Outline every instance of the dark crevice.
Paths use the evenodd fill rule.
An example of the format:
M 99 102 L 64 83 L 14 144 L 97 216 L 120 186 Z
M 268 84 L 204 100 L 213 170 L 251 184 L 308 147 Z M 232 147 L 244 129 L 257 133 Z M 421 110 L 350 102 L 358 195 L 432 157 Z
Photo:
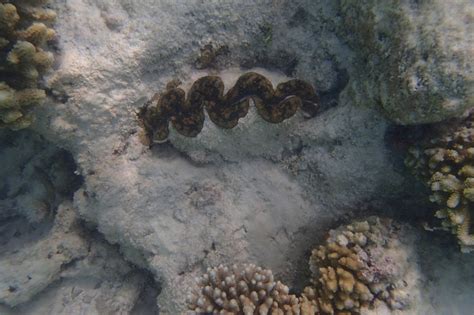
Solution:
M 145 269 L 138 269 L 138 271 L 145 275 L 146 281 L 140 294 L 134 306 L 130 312 L 130 315 L 154 315 L 159 314 L 159 310 L 158 306 L 156 302 L 157 297 L 161 292 L 161 287 L 154 279 L 153 274 L 149 271 Z
M 347 85 L 349 81 L 349 72 L 345 69 L 337 69 L 337 77 L 334 86 L 329 89 L 325 91 L 319 91 L 319 95 L 321 104 L 320 113 L 330 108 L 337 106 L 340 93 L 344 90 Z

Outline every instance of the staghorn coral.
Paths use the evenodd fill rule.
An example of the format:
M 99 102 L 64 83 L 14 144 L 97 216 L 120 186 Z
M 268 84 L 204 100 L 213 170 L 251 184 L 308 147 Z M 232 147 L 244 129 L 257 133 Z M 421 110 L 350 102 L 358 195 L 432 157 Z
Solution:
M 371 217 L 364 221 L 354 222 L 346 226 L 341 227 L 335 230 L 331 230 L 325 244 L 313 250 L 309 263 L 312 274 L 312 280 L 313 286 L 305 289 L 306 295 L 317 301 L 321 314 L 350 314 L 359 313 L 362 308 L 368 307 L 379 301 L 384 301 L 391 309 L 403 309 L 410 303 L 406 291 L 407 284 L 403 278 L 405 272 L 402 265 L 397 263 L 397 242 L 394 232 L 396 228 L 395 224 L 389 220 L 382 220 L 376 217 Z
M 270 314 L 274 315 L 287 314 L 287 315 L 298 314 L 306 315 L 315 314 L 317 309 L 315 304 L 305 296 L 299 299 L 294 295 L 290 295 L 288 287 L 278 281 L 276 282 L 271 271 L 251 264 L 245 264 L 241 266 L 233 265 L 231 268 L 221 265 L 215 268 L 209 268 L 205 274 L 197 279 L 197 287 L 189 295 L 187 299 L 189 311 L 188 315 L 197 314 L 243 314 L 247 315 L 260 314 Z
M 51 10 L 43 7 L 49 1 L 13 1 L 9 3 L 0 3 L 0 108 L 0 127 L 7 127 L 14 130 L 25 128 L 29 126 L 33 120 L 33 116 L 29 113 L 31 106 L 41 104 L 45 98 L 45 91 L 38 88 L 41 75 L 47 72 L 51 67 L 54 61 L 53 53 L 47 51 L 47 45 L 56 35 L 54 30 L 48 26 L 54 21 L 56 14 Z
M 467 252 L 474 250 L 474 230 L 472 218 L 474 212 L 474 114 L 469 117 L 461 121 L 448 122 L 434 127 L 435 128 L 426 139 L 422 139 L 418 146 L 411 147 L 404 163 L 420 178 L 429 186 L 432 192 L 429 200 L 440 207 L 434 215 L 442 221 L 442 228 L 450 231 L 456 235 L 462 251 Z
M 227 129 L 235 127 L 240 119 L 247 114 L 250 104 L 250 98 L 254 102 L 258 112 L 263 119 L 271 123 L 278 123 L 294 115 L 299 107 L 312 118 L 318 111 L 318 98 L 312 86 L 307 82 L 296 79 L 281 83 L 274 90 L 271 82 L 262 75 L 254 72 L 249 72 L 240 76 L 235 85 L 224 95 L 224 84 L 218 76 L 206 76 L 199 79 L 194 82 L 186 98 L 184 90 L 178 88 L 174 82 L 168 84 L 165 92 L 160 95 L 156 94 L 138 113 L 138 118 L 149 142 L 162 142 L 167 139 L 169 132 L 169 120 L 180 134 L 189 137 L 196 137 L 203 127 L 205 117 L 204 112 L 204 106 L 210 118 L 217 126 Z

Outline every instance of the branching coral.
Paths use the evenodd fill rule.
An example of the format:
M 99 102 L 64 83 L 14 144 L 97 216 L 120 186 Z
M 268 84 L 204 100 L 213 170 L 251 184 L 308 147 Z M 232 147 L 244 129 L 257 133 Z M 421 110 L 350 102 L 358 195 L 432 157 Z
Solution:
M 189 315 L 194 314 L 243 314 L 247 315 L 260 314 L 267 314 L 278 315 L 282 314 L 293 315 L 301 314 L 306 315 L 315 314 L 316 310 L 315 303 L 304 297 L 299 299 L 294 295 L 289 294 L 289 290 L 287 286 L 278 281 L 276 282 L 271 271 L 267 269 L 263 269 L 252 264 L 245 264 L 241 266 L 235 265 L 229 268 L 221 265 L 215 268 L 209 268 L 203 276 L 197 279 L 197 287 L 188 297 L 188 301 Z
M 438 130 L 433 131 L 428 138 L 422 140 L 419 146 L 411 148 L 405 162 L 431 189 L 432 193 L 429 200 L 440 206 L 435 215 L 442 220 L 442 227 L 450 231 L 457 236 L 462 251 L 467 252 L 474 250 L 474 230 L 472 218 L 474 214 L 474 114 L 460 123 L 458 120 L 440 125 Z
M 54 21 L 56 14 L 51 10 L 43 7 L 47 1 L 12 1 L 12 3 L 0 3 L 0 127 L 7 127 L 13 129 L 20 129 L 30 126 L 33 117 L 29 113 L 29 107 L 43 102 L 45 98 L 45 91 L 37 88 L 40 76 L 51 68 L 54 60 L 53 54 L 47 51 L 47 43 L 55 38 L 55 31 L 47 26 Z
M 197 286 L 188 297 L 189 314 L 279 314 L 295 315 L 336 314 L 340 315 L 359 314 L 362 308 L 373 306 L 376 302 L 385 303 L 392 309 L 406 309 L 411 299 L 409 292 L 416 280 L 406 280 L 408 272 L 407 252 L 400 248 L 398 231 L 399 227 L 390 220 L 383 220 L 376 217 L 371 217 L 364 221 L 358 221 L 331 231 L 325 244 L 313 250 L 309 264 L 312 274 L 312 286 L 306 287 L 300 296 L 290 295 L 288 287 L 279 282 L 275 282 L 271 271 L 251 265 L 209 268 L 206 274 L 197 279 Z
M 396 254 L 391 255 L 392 251 L 396 250 L 397 241 L 394 235 L 395 224 L 388 220 L 384 221 L 375 217 L 370 217 L 367 221 L 355 222 L 349 225 L 330 231 L 330 235 L 325 244 L 313 250 L 310 260 L 310 268 L 313 274 L 312 279 L 314 294 L 322 314 L 348 314 L 359 313 L 361 308 L 371 306 L 377 301 L 384 301 L 391 309 L 403 309 L 409 304 L 408 296 L 405 290 L 406 283 L 403 278 L 403 266 L 397 264 Z
M 168 84 L 166 91 L 160 95 L 156 95 L 138 112 L 138 117 L 147 137 L 150 142 L 162 142 L 167 139 L 169 132 L 169 121 L 180 134 L 189 137 L 196 137 L 203 127 L 205 117 L 204 112 L 205 107 L 211 120 L 221 128 L 229 129 L 236 126 L 239 119 L 245 116 L 249 109 L 251 98 L 255 104 L 258 112 L 263 119 L 271 123 L 279 123 L 295 114 L 299 107 L 312 118 L 318 111 L 318 99 L 315 91 L 309 83 L 296 79 L 281 83 L 274 89 L 271 82 L 265 77 L 257 73 L 249 72 L 240 76 L 235 85 L 225 94 L 223 81 L 218 76 L 206 76 L 199 79 L 194 82 L 186 98 L 185 92 L 174 84 Z

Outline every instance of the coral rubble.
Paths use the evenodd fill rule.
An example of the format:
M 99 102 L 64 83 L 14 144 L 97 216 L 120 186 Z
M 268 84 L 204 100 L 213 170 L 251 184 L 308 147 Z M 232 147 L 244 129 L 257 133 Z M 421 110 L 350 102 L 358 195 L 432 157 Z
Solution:
M 318 98 L 314 89 L 309 83 L 296 79 L 281 83 L 274 89 L 271 82 L 264 76 L 254 72 L 249 72 L 240 76 L 235 85 L 224 95 L 224 85 L 222 79 L 216 76 L 206 76 L 199 79 L 194 82 L 186 98 L 184 90 L 178 88 L 174 82 L 168 85 L 166 91 L 160 95 L 156 94 L 139 112 L 138 116 L 147 138 L 151 142 L 161 142 L 167 139 L 169 132 L 169 121 L 171 121 L 174 128 L 181 134 L 188 137 L 194 137 L 198 135 L 203 127 L 205 117 L 204 112 L 204 106 L 210 118 L 217 126 L 227 129 L 235 127 L 240 119 L 248 113 L 251 98 L 254 102 L 258 112 L 263 119 L 271 123 L 279 123 L 293 116 L 299 108 L 310 116 L 314 116 L 318 109 Z
M 46 1 L 12 1 L 12 3 L 0 3 L 0 127 L 7 127 L 14 130 L 28 127 L 32 121 L 32 115 L 28 113 L 31 106 L 42 103 L 45 98 L 45 91 L 38 88 L 39 78 L 52 66 L 54 59 L 53 54 L 47 51 L 47 43 L 55 38 L 55 31 L 48 26 L 54 21 L 56 16 L 55 12 L 44 7 Z
M 361 308 L 370 306 L 379 300 L 384 302 L 392 309 L 403 309 L 407 307 L 410 301 L 408 293 L 407 282 L 404 278 L 406 272 L 404 264 L 399 263 L 400 255 L 396 254 L 398 242 L 395 232 L 396 226 L 392 221 L 370 216 L 366 221 L 354 222 L 346 226 L 330 231 L 330 235 L 324 244 L 313 250 L 310 260 L 310 268 L 312 272 L 312 282 L 316 298 L 322 314 L 346 314 L 359 313 Z
M 411 148 L 405 162 L 408 167 L 429 186 L 432 192 L 429 200 L 440 207 L 434 216 L 442 220 L 442 227 L 456 235 L 462 251 L 467 252 L 474 250 L 474 231 L 472 219 L 474 211 L 474 116 L 472 115 L 462 121 L 456 120 L 442 124 L 417 146 Z

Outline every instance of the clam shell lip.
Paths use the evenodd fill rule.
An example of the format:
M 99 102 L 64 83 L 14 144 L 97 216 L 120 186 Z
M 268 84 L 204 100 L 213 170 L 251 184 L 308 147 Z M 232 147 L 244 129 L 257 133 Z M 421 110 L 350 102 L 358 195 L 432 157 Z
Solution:
M 166 138 L 162 140 L 160 139 L 155 139 L 154 138 L 153 143 L 158 144 L 162 144 L 168 142 L 168 138 Z
M 297 110 L 301 109 L 305 118 L 310 118 L 316 116 L 318 110 L 317 95 L 311 84 L 302 80 L 294 79 L 281 83 L 274 89 L 271 81 L 264 76 L 254 72 L 249 72 L 241 75 L 233 87 L 224 95 L 224 84 L 221 78 L 217 76 L 204 76 L 195 81 L 186 95 L 185 91 L 175 85 L 169 85 L 156 102 L 147 102 L 148 106 L 143 108 L 144 114 L 139 117 L 142 126 L 146 126 L 148 134 L 153 134 L 165 120 L 166 125 L 173 120 L 175 129 L 183 136 L 196 137 L 202 129 L 203 125 L 199 116 L 204 116 L 204 107 L 214 123 L 219 127 L 229 129 L 236 126 L 239 119 L 246 116 L 251 99 L 256 106 L 258 114 L 269 123 L 279 123 L 293 116 Z M 176 118 L 184 115 L 190 115 L 190 119 L 186 121 L 185 129 L 181 127 L 176 128 Z M 162 139 L 153 139 L 154 144 Z M 164 140 L 168 137 L 169 131 Z

